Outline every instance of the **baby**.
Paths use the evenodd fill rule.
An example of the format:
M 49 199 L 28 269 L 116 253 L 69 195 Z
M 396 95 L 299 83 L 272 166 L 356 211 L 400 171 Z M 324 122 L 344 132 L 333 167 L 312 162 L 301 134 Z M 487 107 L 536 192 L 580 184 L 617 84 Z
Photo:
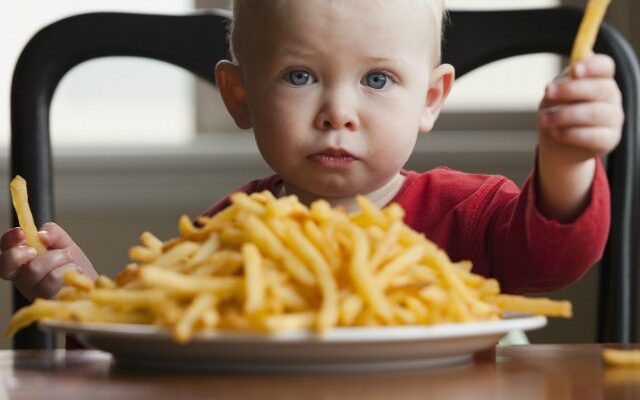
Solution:
M 549 291 L 576 281 L 600 258 L 608 233 L 610 211 L 608 185 L 599 157 L 614 149 L 620 139 L 623 116 L 620 93 L 613 78 L 615 66 L 610 57 L 594 54 L 548 85 L 538 113 L 539 143 L 533 171 L 521 190 L 505 177 L 462 173 L 443 167 L 421 173 L 403 170 L 419 134 L 430 132 L 454 83 L 454 66 L 439 62 L 443 9 L 442 0 L 236 0 L 231 37 L 233 61 L 221 61 L 216 67 L 216 80 L 227 109 L 240 128 L 253 129 L 260 152 L 277 175 L 251 182 L 238 190 L 249 192 L 270 190 L 277 196 L 295 194 L 305 204 L 321 197 L 352 211 L 356 194 L 364 194 L 380 207 L 395 201 L 406 210 L 406 223 L 443 247 L 453 260 L 470 259 L 476 273 L 497 278 L 505 292 Z M 0 276 L 13 281 L 26 298 L 52 297 L 60 290 L 63 273 L 75 269 L 95 278 L 96 272 L 83 252 L 56 223 L 44 224 L 40 235 L 50 251 L 37 256 L 25 243 L 21 228 L 10 229 L 1 237 Z M 227 196 L 204 212 L 210 216 L 230 203 Z

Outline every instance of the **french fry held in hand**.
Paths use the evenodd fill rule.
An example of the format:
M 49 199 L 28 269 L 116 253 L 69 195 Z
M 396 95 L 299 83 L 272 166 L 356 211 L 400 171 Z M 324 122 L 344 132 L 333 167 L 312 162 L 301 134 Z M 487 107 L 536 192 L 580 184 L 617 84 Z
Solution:
M 501 295 L 497 281 L 472 274 L 470 262 L 452 262 L 444 251 L 403 223 L 404 211 L 395 203 L 381 210 L 364 197 L 357 198 L 361 211 L 349 215 L 323 201 L 316 201 L 309 207 L 302 205 L 294 195 L 277 199 L 267 191 L 250 195 L 239 193 L 232 195 L 229 207 L 211 218 L 199 217 L 196 225 L 185 215 L 179 221 L 180 237 L 163 242 L 147 231 L 140 238 L 141 244 L 130 249 L 132 261 L 113 281 L 103 275 L 94 282 L 72 272 L 65 276 L 66 286 L 54 301 L 40 300 L 16 313 L 4 333 L 9 335 L 36 320 L 47 318 L 68 321 L 154 324 L 171 329 L 176 341 L 185 342 L 200 330 L 215 329 L 272 332 L 296 329 L 312 329 L 319 332 L 342 326 L 421 325 L 499 319 L 504 311 L 522 311 L 569 317 L 571 313 L 570 303 Z
M 29 246 L 34 248 L 38 254 L 45 252 L 46 248 L 40 239 L 30 208 L 28 200 L 27 185 L 26 181 L 20 176 L 16 175 L 10 184 L 10 188 L 12 201 L 18 220 L 20 226 L 23 230 L 25 235 L 25 240 Z
M 572 65 L 586 58 L 591 50 L 592 50 L 596 40 L 599 29 L 611 0 L 589 0 L 584 12 L 584 15 L 580 25 L 578 31 L 573 47 L 570 58 L 570 64 Z

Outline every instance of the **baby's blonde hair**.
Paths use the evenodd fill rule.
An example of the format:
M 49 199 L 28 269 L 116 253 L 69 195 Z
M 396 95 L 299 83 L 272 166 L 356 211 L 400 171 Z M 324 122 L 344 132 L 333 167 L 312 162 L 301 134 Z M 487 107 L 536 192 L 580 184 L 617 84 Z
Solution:
M 233 0 L 233 20 L 229 28 L 229 35 L 230 49 L 234 62 L 240 62 L 238 57 L 242 44 L 242 38 L 247 36 L 244 30 L 246 26 L 250 26 L 244 21 L 250 17 L 250 8 L 257 3 L 272 2 L 276 6 L 282 3 L 282 0 Z M 440 63 L 441 51 L 441 45 L 443 25 L 443 21 L 446 17 L 444 7 L 444 0 L 394 0 L 401 2 L 414 2 L 426 4 L 431 9 L 435 28 L 434 59 L 436 63 Z

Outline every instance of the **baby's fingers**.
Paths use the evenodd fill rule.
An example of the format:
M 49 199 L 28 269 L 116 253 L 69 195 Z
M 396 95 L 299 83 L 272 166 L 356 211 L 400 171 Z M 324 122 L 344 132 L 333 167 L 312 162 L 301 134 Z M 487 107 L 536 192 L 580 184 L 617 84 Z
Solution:
M 49 289 L 57 285 L 49 281 L 58 278 L 58 274 L 47 277 L 51 272 L 61 267 L 72 263 L 69 253 L 64 250 L 51 250 L 40 255 L 27 264 L 20 267 L 17 272 L 13 280 L 15 284 L 25 297 L 31 300 L 37 297 L 47 297 L 49 293 Z M 49 283 L 43 286 L 46 290 L 42 293 L 37 290 L 40 283 L 47 278 Z M 60 274 L 60 287 L 62 283 L 62 277 Z
M 80 272 L 79 267 L 74 264 L 67 264 L 54 269 L 45 276 L 33 289 L 33 298 L 39 297 L 40 298 L 50 299 L 56 296 L 56 295 L 64 285 L 64 275 L 68 272 Z
M 614 61 L 610 56 L 602 54 L 594 54 L 586 59 L 577 63 L 571 67 L 570 75 L 576 78 L 612 78 L 615 74 L 616 67 Z
M 603 102 L 584 102 L 582 103 L 568 104 L 550 107 L 540 111 L 538 121 L 539 125 L 544 128 L 554 129 L 558 129 L 570 127 L 609 127 L 618 129 L 622 125 L 623 117 L 622 109 L 612 104 Z
M 0 255 L 0 278 L 7 280 L 13 280 L 20 268 L 31 261 L 36 257 L 36 249 L 24 245 L 20 245 L 18 246 L 12 247 L 7 250 L 2 251 Z
M 60 249 L 67 248 L 75 244 L 67 232 L 54 222 L 49 222 L 44 224 L 39 232 L 40 237 L 42 241 L 48 249 Z
M 554 129 L 549 131 L 549 135 L 557 142 L 574 147 L 578 147 L 586 151 L 591 154 L 604 154 L 609 152 L 616 146 L 619 141 L 619 136 L 612 132 L 611 128 L 593 127 L 578 127 L 574 128 Z
M 5 251 L 13 247 L 26 244 L 25 239 L 24 231 L 19 227 L 15 227 L 5 231 L 0 239 L 0 250 Z
M 545 95 L 547 99 L 557 103 L 567 103 L 585 101 L 596 101 L 620 104 L 622 96 L 620 91 L 615 81 L 611 79 L 596 78 L 594 79 L 565 79 L 554 81 L 547 86 Z

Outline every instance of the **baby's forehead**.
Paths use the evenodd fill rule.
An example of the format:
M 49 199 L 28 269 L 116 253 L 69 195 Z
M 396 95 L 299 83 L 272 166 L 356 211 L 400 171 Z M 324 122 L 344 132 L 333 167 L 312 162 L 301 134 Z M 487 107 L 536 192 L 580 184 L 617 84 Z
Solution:
M 234 18 L 243 22 L 244 18 L 248 22 L 270 18 L 284 17 L 289 18 L 303 18 L 307 16 L 294 12 L 301 7 L 309 7 L 315 9 L 318 13 L 329 10 L 340 12 L 346 9 L 357 10 L 359 16 L 366 15 L 367 11 L 377 8 L 384 8 L 385 12 L 389 13 L 390 21 L 394 11 L 400 12 L 409 10 L 413 13 L 428 13 L 440 19 L 442 15 L 442 0 L 234 0 Z
M 345 32 L 344 39 L 348 40 L 358 33 L 373 36 L 387 31 L 402 32 L 404 37 L 397 40 L 406 40 L 407 34 L 412 38 L 410 42 L 420 42 L 423 47 L 426 43 L 419 39 L 429 40 L 434 46 L 439 48 L 441 15 L 434 11 L 434 4 L 443 0 L 237 0 L 234 11 L 235 13 L 231 36 L 232 50 L 236 56 L 245 51 L 250 51 L 253 46 L 264 40 L 276 41 L 287 35 L 294 35 L 298 32 L 306 32 L 321 23 L 336 29 Z M 390 35 L 384 40 L 392 42 L 396 36 Z

